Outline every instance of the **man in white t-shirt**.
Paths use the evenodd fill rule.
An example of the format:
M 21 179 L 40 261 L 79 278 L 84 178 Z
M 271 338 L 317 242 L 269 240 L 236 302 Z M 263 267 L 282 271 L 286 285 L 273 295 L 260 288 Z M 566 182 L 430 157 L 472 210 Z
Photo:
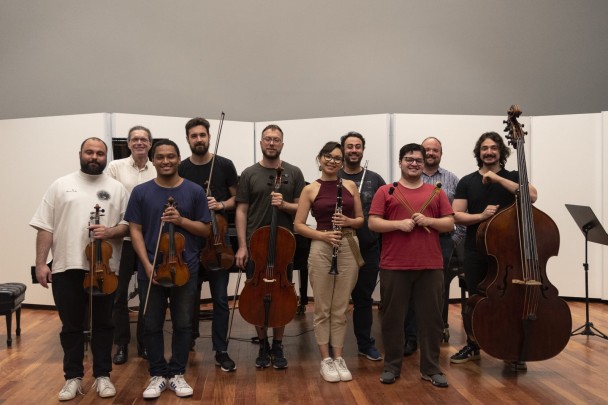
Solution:
M 90 297 L 83 285 L 91 267 L 86 252 L 93 240 L 100 240 L 112 247 L 111 259 L 103 261 L 111 271 L 117 271 L 120 258 L 122 238 L 128 233 L 128 225 L 123 219 L 128 200 L 128 192 L 121 183 L 103 174 L 107 159 L 107 145 L 100 138 L 88 138 L 83 142 L 79 153 L 81 169 L 58 179 L 50 186 L 29 225 L 37 229 L 36 246 L 36 278 L 45 289 L 51 281 L 54 300 L 62 323 L 60 339 L 64 354 L 63 362 L 65 383 L 58 396 L 61 401 L 73 399 L 81 390 L 82 378 L 84 374 L 84 327 L 87 304 Z M 93 375 L 95 379 L 93 386 L 101 397 L 112 397 L 117 393 L 109 377 L 112 367 L 111 354 L 113 330 L 112 314 L 114 292 L 106 294 L 94 295 L 92 301 L 92 315 L 91 348 L 93 356 Z M 52 272 L 46 262 L 50 251 L 53 257 Z M 102 289 L 100 281 L 88 279 L 90 287 L 95 284 Z M 91 212 L 99 214 L 92 222 Z M 89 254 L 92 260 L 98 256 Z

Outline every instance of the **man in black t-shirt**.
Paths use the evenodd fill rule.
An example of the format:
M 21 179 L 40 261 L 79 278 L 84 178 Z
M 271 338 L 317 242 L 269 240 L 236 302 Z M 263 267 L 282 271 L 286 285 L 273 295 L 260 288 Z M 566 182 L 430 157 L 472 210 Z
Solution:
M 209 132 L 210 124 L 206 119 L 196 117 L 186 123 L 186 137 L 193 155 L 181 162 L 179 168 L 179 175 L 202 186 L 207 191 L 212 164 L 213 170 L 209 193 L 207 195 L 209 209 L 215 211 L 216 215 L 225 215 L 225 211 L 233 211 L 235 207 L 235 198 L 238 180 L 237 172 L 232 161 L 228 159 L 209 152 L 210 138 Z M 212 342 L 216 363 L 223 371 L 228 372 L 236 370 L 235 362 L 230 358 L 227 352 L 227 335 L 229 319 L 229 312 L 227 290 L 229 279 L 229 269 L 224 269 L 205 271 L 202 267 L 199 272 L 198 287 L 198 297 L 195 301 L 193 309 L 194 313 L 193 322 L 193 345 L 196 338 L 200 336 L 199 330 L 200 295 L 204 279 L 209 281 L 213 305 L 212 332 Z M 226 236 L 225 244 L 229 246 L 228 234 Z
M 501 136 L 495 132 L 488 132 L 481 135 L 474 148 L 474 152 L 479 170 L 463 177 L 458 183 L 453 203 L 456 224 L 467 226 L 465 245 L 464 273 L 469 296 L 478 293 L 478 286 L 486 276 L 487 270 L 487 256 L 479 252 L 476 245 L 476 234 L 480 223 L 492 217 L 500 210 L 506 208 L 514 202 L 515 194 L 519 189 L 519 175 L 517 171 L 509 171 L 504 168 L 511 151 L 503 141 Z M 480 358 L 478 344 L 468 335 L 467 345 L 449 359 L 453 363 L 462 363 Z M 529 188 L 531 202 L 535 202 L 537 198 L 537 190 L 530 183 Z M 525 362 L 514 366 L 520 369 L 525 368 Z

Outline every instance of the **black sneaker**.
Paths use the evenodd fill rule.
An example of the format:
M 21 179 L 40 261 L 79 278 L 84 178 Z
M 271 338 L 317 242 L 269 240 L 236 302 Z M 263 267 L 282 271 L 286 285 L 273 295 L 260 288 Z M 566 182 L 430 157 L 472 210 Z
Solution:
M 271 359 L 274 369 L 284 369 L 288 367 L 288 360 L 284 357 L 283 348 L 283 344 L 273 341 L 271 352 Z
M 455 364 L 464 363 L 472 360 L 476 360 L 480 359 L 480 354 L 479 349 L 476 345 L 468 344 L 462 348 L 459 352 L 451 356 L 450 361 L 452 363 L 457 363 Z
M 417 349 L 418 348 L 416 340 L 407 340 L 404 346 L 404 351 L 403 355 L 406 356 L 411 356 Z
M 260 345 L 258 357 L 256 359 L 256 367 L 259 368 L 266 368 L 270 366 L 270 348 L 268 343 L 265 339 L 260 341 Z
M 216 365 L 220 366 L 221 370 L 225 372 L 231 372 L 236 370 L 236 365 L 234 361 L 230 358 L 227 352 L 221 352 L 217 351 L 215 355 L 215 361 Z

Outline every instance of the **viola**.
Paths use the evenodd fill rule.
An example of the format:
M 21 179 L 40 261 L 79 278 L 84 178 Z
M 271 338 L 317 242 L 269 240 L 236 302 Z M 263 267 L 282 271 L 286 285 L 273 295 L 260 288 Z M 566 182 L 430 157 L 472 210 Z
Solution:
M 524 133 L 517 119 L 522 114 L 518 106 L 511 106 L 506 123 L 507 138 L 517 151 L 519 178 L 519 189 L 512 205 L 480 224 L 476 235 L 478 248 L 488 255 L 488 274 L 478 287 L 480 294 L 472 296 L 465 307 L 464 319 L 467 331 L 485 352 L 493 356 L 508 361 L 538 361 L 548 359 L 560 353 L 569 341 L 572 322 L 569 306 L 558 295 L 558 290 L 549 282 L 546 271 L 546 265 L 549 258 L 558 254 L 559 246 L 559 231 L 554 221 L 546 214 L 531 204 L 524 150 Z
M 162 254 L 163 260 L 157 267 L 154 279 L 157 283 L 164 287 L 182 286 L 186 284 L 191 276 L 187 265 L 182 258 L 185 247 L 185 239 L 183 234 L 174 231 L 174 223 L 167 223 L 168 231 L 163 233 L 160 238 L 158 250 Z M 167 204 L 165 205 L 165 209 L 172 207 L 176 209 L 177 205 L 173 197 L 169 197 Z
M 272 210 L 271 225 L 261 227 L 252 234 L 249 244 L 250 256 L 255 265 L 255 269 L 252 278 L 246 281 L 239 300 L 239 310 L 242 316 L 248 323 L 261 327 L 270 327 L 274 328 L 283 326 L 290 322 L 295 315 L 297 306 L 297 299 L 293 283 L 289 282 L 287 278 L 287 268 L 293 260 L 296 244 L 294 235 L 287 229 L 277 225 L 278 208 L 274 206 Z M 275 176 L 274 191 L 279 192 L 281 184 L 281 176 L 283 168 L 279 167 Z
M 224 269 L 229 269 L 233 266 L 235 258 L 233 249 L 225 244 L 228 227 L 227 221 L 223 215 L 217 213 L 211 209 L 211 232 L 207 240 L 205 245 L 200 254 L 200 262 L 204 269 L 208 271 L 216 271 Z
M 113 249 L 109 242 L 98 239 L 89 243 L 85 249 L 85 253 L 89 266 L 89 276 L 85 277 L 83 281 L 83 288 L 93 296 L 100 296 L 110 294 L 117 290 L 118 282 L 118 278 L 114 272 L 110 269 L 109 263 Z M 97 204 L 96 204 L 90 218 L 96 225 L 100 224 L 100 217 L 103 216 L 104 210 Z

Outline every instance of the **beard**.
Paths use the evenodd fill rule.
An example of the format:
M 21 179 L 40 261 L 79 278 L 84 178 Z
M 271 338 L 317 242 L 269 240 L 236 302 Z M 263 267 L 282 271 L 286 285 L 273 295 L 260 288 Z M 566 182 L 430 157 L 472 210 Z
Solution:
M 276 160 L 280 158 L 280 155 L 281 151 L 279 150 L 270 150 L 270 152 L 269 154 L 267 150 L 262 149 L 262 153 L 265 158 L 269 160 Z
M 425 158 L 424 166 L 428 168 L 434 168 L 432 169 L 439 167 L 440 163 L 440 159 L 436 158 L 431 158 L 432 160 L 430 163 L 428 157 L 426 160 Z
M 345 157 L 344 162 L 348 167 L 360 166 L 362 159 L 362 154 L 347 154 Z
M 92 175 L 98 175 L 102 174 L 106 166 L 106 162 L 93 161 L 87 162 L 81 159 L 80 163 L 81 169 L 81 171 L 87 174 Z
M 207 144 L 202 143 L 198 143 L 193 146 L 190 146 L 192 153 L 198 156 L 203 156 L 207 154 L 208 150 L 209 149 Z

